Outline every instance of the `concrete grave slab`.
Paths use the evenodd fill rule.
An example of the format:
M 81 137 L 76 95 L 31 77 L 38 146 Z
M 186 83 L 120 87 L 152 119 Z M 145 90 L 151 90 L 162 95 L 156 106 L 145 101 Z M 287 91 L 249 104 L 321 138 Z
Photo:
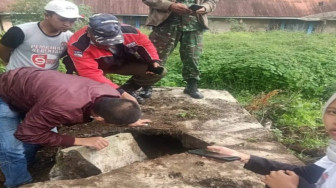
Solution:
M 98 151 L 89 147 L 77 146 L 70 147 L 59 151 L 56 157 L 56 163 L 52 169 L 49 175 L 51 180 L 69 179 L 75 179 L 88 177 L 108 172 L 115 169 L 128 165 L 137 161 L 144 161 L 147 157 L 142 151 L 133 137 L 130 133 L 122 133 L 113 136 L 105 137 L 109 142 L 109 146 L 103 149 Z
M 138 162 L 91 177 L 73 180 L 58 180 L 26 185 L 23 187 L 37 187 L 41 188 L 58 187 L 66 188 L 75 187 L 148 187 L 219 187 L 231 188 L 252 187 L 260 188 L 265 186 L 260 180 L 260 176 L 242 168 L 243 165 L 239 161 L 222 163 L 190 154 L 184 152 L 188 149 L 203 147 L 205 143 L 226 146 L 245 152 L 272 159 L 293 164 L 302 164 L 302 162 L 288 152 L 285 147 L 274 141 L 272 133 L 256 121 L 247 111 L 243 109 L 235 99 L 227 91 L 205 90 L 201 90 L 206 98 L 201 100 L 193 99 L 183 93 L 183 88 L 155 88 L 152 98 L 142 105 L 143 114 L 144 118 L 150 118 L 153 122 L 149 127 L 135 128 L 125 127 L 104 127 L 99 131 L 105 134 L 114 134 L 122 132 L 130 132 L 134 134 L 141 134 L 146 135 L 157 134 L 170 135 L 179 139 L 185 149 L 183 152 L 163 156 Z M 91 127 L 90 123 L 87 127 Z M 82 125 L 82 128 L 87 125 Z

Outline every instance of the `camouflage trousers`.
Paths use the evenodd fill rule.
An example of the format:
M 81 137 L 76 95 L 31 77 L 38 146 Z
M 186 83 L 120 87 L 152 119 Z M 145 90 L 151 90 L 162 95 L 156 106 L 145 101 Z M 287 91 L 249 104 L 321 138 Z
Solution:
M 159 26 L 153 28 L 153 30 L 149 36 L 150 39 L 155 46 L 158 52 L 159 56 L 162 61 L 163 67 L 167 60 L 169 55 L 173 52 L 179 42 L 180 42 L 180 46 L 179 51 L 181 60 L 183 64 L 182 71 L 182 76 L 184 80 L 189 80 L 187 79 L 193 78 L 198 80 L 200 79 L 199 62 L 200 56 L 202 52 L 203 44 L 203 31 L 183 31 L 179 25 L 175 25 L 170 23 L 164 23 Z

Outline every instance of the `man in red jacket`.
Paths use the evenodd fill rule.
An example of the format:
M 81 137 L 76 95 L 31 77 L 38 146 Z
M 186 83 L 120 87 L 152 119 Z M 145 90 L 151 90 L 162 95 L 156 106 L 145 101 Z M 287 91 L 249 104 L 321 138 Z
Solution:
M 97 82 L 90 79 L 78 76 L 64 74 L 57 71 L 37 69 L 35 68 L 27 67 L 13 70 L 0 75 L 0 167 L 6 178 L 5 187 L 16 187 L 22 184 L 30 182 L 32 179 L 27 169 L 27 162 L 32 151 L 24 144 L 36 144 L 48 146 L 71 146 L 75 145 L 88 146 L 97 149 L 105 148 L 108 144 L 107 140 L 101 137 L 78 138 L 68 135 L 61 135 L 50 130 L 58 125 L 69 125 L 92 121 L 94 119 L 98 121 L 115 124 L 130 124 L 133 126 L 141 126 L 146 124 L 150 120 L 140 120 L 141 111 L 138 104 L 134 101 L 120 98 L 120 92 L 106 84 Z M 24 117 L 21 121 L 14 117 L 19 116 Z
M 137 29 L 129 25 L 120 25 L 120 24 L 115 16 L 110 14 L 97 14 L 90 17 L 89 25 L 76 32 L 70 39 L 68 43 L 68 53 L 78 74 L 85 77 L 95 80 L 102 83 L 108 83 L 111 87 L 123 89 L 138 99 L 138 102 L 143 102 L 142 98 L 137 96 L 135 92 L 140 88 L 144 86 L 149 86 L 157 82 L 164 76 L 165 72 L 164 68 L 159 66 L 160 59 L 154 46 L 145 34 L 142 33 Z M 120 87 L 104 76 L 108 73 L 112 73 L 124 75 L 132 75 L 132 77 L 124 84 Z

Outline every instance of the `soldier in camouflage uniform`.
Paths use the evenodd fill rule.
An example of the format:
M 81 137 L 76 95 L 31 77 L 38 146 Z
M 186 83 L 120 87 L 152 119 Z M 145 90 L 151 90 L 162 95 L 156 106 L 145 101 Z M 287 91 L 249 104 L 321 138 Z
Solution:
M 182 75 L 184 80 L 188 82 L 184 92 L 194 98 L 199 99 L 203 98 L 203 95 L 197 90 L 197 83 L 200 79 L 200 72 L 198 66 L 200 57 L 202 50 L 202 45 L 203 33 L 208 27 L 208 22 L 206 14 L 212 12 L 215 8 L 218 0 L 141 0 L 150 7 L 150 13 L 147 20 L 146 25 L 153 26 L 153 30 L 149 37 L 150 39 L 157 49 L 159 55 L 163 65 L 167 60 L 168 56 L 170 55 L 180 41 L 180 57 L 183 64 Z M 144 98 L 151 95 L 151 88 L 148 87 L 143 89 L 141 93 Z M 187 7 L 189 7 L 194 4 L 202 6 L 198 10 L 193 11 Z

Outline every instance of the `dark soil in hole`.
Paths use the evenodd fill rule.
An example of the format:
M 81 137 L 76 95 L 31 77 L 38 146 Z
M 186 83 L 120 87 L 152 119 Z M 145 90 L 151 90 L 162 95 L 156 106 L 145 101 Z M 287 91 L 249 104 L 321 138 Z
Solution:
M 183 152 L 187 151 L 187 148 L 184 148 L 180 140 L 171 136 L 167 135 L 149 135 L 133 134 L 134 138 L 137 142 L 142 151 L 146 154 L 149 159 L 151 159 L 155 158 L 169 154 L 169 155 Z
M 242 110 L 238 104 L 236 105 L 218 99 L 207 99 L 213 105 L 211 108 L 206 105 L 191 103 L 181 98 L 169 97 L 164 96 L 164 91 L 160 91 L 160 98 L 151 99 L 147 99 L 146 104 L 142 105 L 143 117 L 141 118 L 150 118 L 153 122 L 149 127 L 143 128 L 117 127 L 110 125 L 102 124 L 98 122 L 93 122 L 86 124 L 81 124 L 68 127 L 64 126 L 59 128 L 59 133 L 63 134 L 72 135 L 77 137 L 106 136 L 124 132 L 128 132 L 135 133 L 137 141 L 147 155 L 151 158 L 167 154 L 183 152 L 186 150 L 178 140 L 169 136 L 161 136 L 164 135 L 177 135 L 182 134 L 183 130 L 179 127 L 178 122 L 196 119 L 201 122 L 203 122 L 220 117 L 225 113 L 234 111 L 240 114 Z M 34 182 L 44 181 L 48 180 L 48 174 L 54 163 L 54 159 L 57 149 L 57 148 L 44 147 L 37 153 L 37 162 L 30 170 L 33 176 Z M 0 173 L 0 186 L 4 180 Z M 172 144 L 175 149 L 171 151 L 170 145 L 166 143 Z M 145 145 L 150 145 L 150 147 L 143 146 Z M 147 135 L 139 135 L 145 133 Z

